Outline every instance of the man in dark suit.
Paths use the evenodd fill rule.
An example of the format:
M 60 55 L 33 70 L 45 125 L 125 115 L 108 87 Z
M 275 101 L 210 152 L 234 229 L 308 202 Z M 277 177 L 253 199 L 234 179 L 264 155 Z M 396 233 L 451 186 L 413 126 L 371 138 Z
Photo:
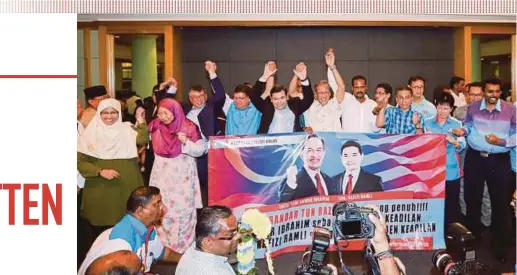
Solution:
M 333 195 L 349 194 L 354 193 L 379 192 L 383 191 L 381 177 L 372 174 L 364 171 L 361 167 L 361 163 L 364 157 L 360 144 L 351 140 L 344 143 L 341 148 L 341 157 L 342 163 L 345 168 L 345 171 L 335 176 L 333 183 L 335 192 Z
M 325 154 L 325 144 L 324 139 L 314 134 L 308 136 L 304 142 L 301 156 L 304 163 L 303 167 L 299 171 L 295 165 L 287 169 L 287 179 L 283 182 L 279 192 L 280 202 L 284 202 L 311 196 L 328 195 L 335 191 L 331 187 L 331 178 L 320 170 Z

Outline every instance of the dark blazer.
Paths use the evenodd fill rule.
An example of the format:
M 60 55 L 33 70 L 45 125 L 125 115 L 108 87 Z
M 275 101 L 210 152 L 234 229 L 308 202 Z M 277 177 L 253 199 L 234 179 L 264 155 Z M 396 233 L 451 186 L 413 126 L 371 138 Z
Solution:
M 261 96 L 264 91 L 265 86 L 265 82 L 262 82 L 258 79 L 253 87 L 253 89 L 250 98 L 252 102 L 258 110 L 262 113 L 262 117 L 258 131 L 259 134 L 267 134 L 275 112 L 275 108 L 271 101 L 269 95 L 266 99 L 262 99 Z M 308 86 L 302 85 L 303 100 L 297 97 L 295 98 L 288 99 L 288 106 L 295 116 L 294 127 L 293 132 L 303 131 L 300 125 L 299 120 L 301 115 L 308 109 L 309 109 L 314 100 L 314 95 L 310 81 Z
M 287 179 L 284 180 L 281 185 L 279 191 L 279 202 L 282 202 L 294 200 L 311 196 L 318 196 L 318 191 L 308 173 L 304 167 L 298 171 L 296 178 L 297 186 L 295 189 L 291 189 L 287 184 Z M 320 171 L 325 185 L 329 194 L 329 195 L 335 192 L 333 188 L 332 178 Z
M 382 192 L 383 190 L 381 177 L 372 174 L 364 171 L 365 170 L 361 169 L 358 178 L 352 192 L 353 193 Z M 333 189 L 335 193 L 332 195 L 340 195 L 344 194 L 343 185 L 343 181 L 346 171 L 336 175 L 333 179 L 333 185 L 334 185 Z

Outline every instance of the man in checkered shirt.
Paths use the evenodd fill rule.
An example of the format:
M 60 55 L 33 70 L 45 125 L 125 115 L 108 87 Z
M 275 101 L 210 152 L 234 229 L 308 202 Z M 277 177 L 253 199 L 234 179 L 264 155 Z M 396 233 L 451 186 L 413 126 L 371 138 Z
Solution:
M 411 89 L 405 87 L 396 89 L 396 97 L 397 107 L 387 107 L 388 105 L 387 98 L 378 100 L 380 109 L 378 116 L 377 114 L 376 123 L 377 127 L 386 129 L 386 133 L 391 134 L 419 134 L 423 133 L 424 123 L 422 116 L 419 112 L 412 110 L 411 105 L 413 96 Z

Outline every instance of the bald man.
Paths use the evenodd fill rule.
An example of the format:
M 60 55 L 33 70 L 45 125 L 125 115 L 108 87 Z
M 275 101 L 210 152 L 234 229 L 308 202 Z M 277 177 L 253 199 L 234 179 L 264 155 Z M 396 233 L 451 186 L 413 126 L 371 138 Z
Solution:
M 86 271 L 86 275 L 96 275 L 105 273 L 114 268 L 119 267 L 124 267 L 132 273 L 136 273 L 142 270 L 142 264 L 140 260 L 136 254 L 130 251 L 126 250 L 120 250 L 105 255 L 97 259 L 90 265 Z

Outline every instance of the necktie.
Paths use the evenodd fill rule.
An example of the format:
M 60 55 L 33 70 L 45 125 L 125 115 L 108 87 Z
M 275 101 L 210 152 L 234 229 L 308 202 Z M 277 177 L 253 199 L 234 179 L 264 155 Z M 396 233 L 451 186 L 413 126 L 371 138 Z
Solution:
M 321 182 L 321 179 L 319 173 L 316 173 L 315 177 L 316 181 L 316 187 L 319 195 L 326 195 L 325 191 Z
M 347 194 L 347 195 L 352 193 L 352 179 L 353 177 L 351 173 L 349 176 L 348 182 L 346 186 L 346 190 L 345 194 Z

